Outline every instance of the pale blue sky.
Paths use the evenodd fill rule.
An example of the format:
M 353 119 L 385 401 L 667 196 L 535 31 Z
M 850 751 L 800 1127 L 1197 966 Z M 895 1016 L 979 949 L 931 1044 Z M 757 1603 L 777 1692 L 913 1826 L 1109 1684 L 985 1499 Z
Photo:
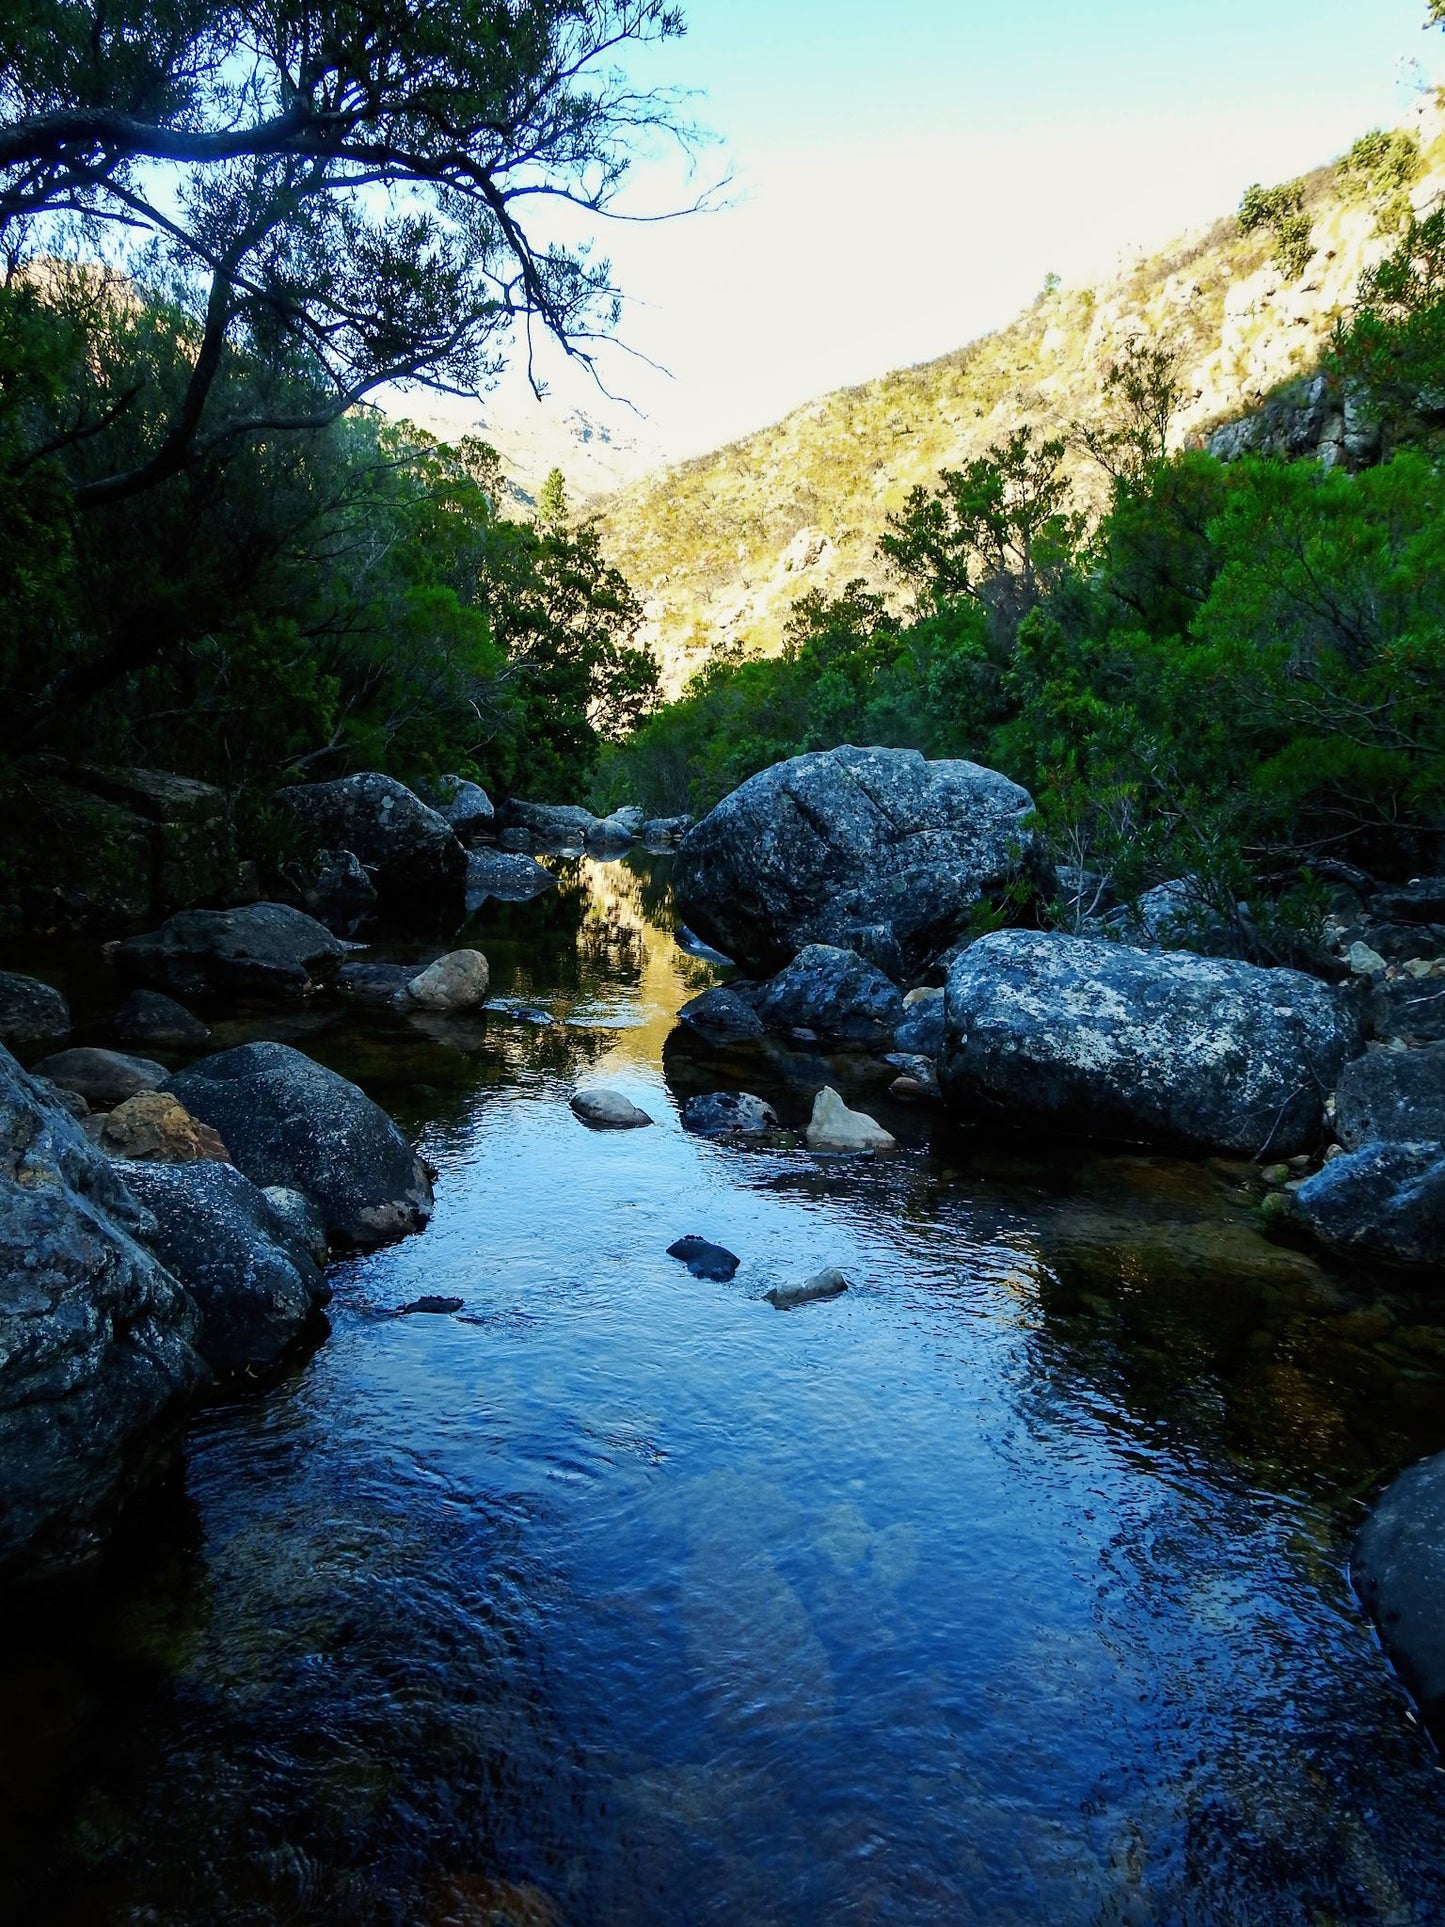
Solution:
M 1422 32 L 1425 0 L 894 0 L 874 6 L 812 0 L 691 0 L 689 36 L 641 62 L 640 76 L 697 90 L 693 110 L 720 138 L 701 165 L 735 177 L 728 210 L 657 229 L 610 228 L 601 237 L 632 300 L 624 335 L 672 371 L 664 382 L 612 355 L 607 376 L 646 411 L 645 439 L 669 456 L 716 446 L 831 388 L 945 352 L 1010 318 L 1053 269 L 1075 282 L 1101 274 L 1130 246 L 1152 247 L 1233 207 L 1250 181 L 1284 179 L 1332 156 L 1368 127 L 1400 118 L 1408 101 L 1401 70 L 1413 58 L 1435 79 L 1445 71 L 1445 34 Z M 644 169 L 634 190 L 641 201 L 666 199 L 677 184 Z M 602 413 L 562 372 L 555 393 Z M 498 419 L 521 406 L 514 389 L 498 401 Z

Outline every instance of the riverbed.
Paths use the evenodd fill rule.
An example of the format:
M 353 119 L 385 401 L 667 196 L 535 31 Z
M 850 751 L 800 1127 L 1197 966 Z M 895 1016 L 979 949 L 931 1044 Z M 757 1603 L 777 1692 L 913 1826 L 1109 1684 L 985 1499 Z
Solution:
M 562 889 L 530 906 L 488 906 L 466 935 L 491 957 L 495 1005 L 484 1022 L 366 1015 L 329 1005 L 230 1015 L 215 1042 L 280 1036 L 354 1078 L 415 1133 L 438 1174 L 436 1219 L 425 1235 L 335 1268 L 330 1340 L 282 1381 L 210 1407 L 191 1426 L 182 1476 L 127 1528 L 101 1576 L 8 1623 L 0 1661 L 0 1841 L 15 1918 L 38 1922 L 737 1923 L 1421 1923 L 1445 1920 L 1445 1775 L 1348 1587 L 1348 1545 L 1372 1490 L 1396 1465 L 1445 1445 L 1445 1303 L 1320 1265 L 1263 1237 L 1250 1169 L 979 1137 L 890 1102 L 878 1067 L 797 1050 L 713 1059 L 678 1040 L 677 1008 L 725 972 L 678 947 L 663 862 L 561 863 Z M 836 1082 L 901 1137 L 897 1155 L 865 1162 L 709 1144 L 682 1131 L 680 1104 L 697 1089 L 752 1088 L 797 1128 L 823 1082 Z M 567 1108 L 577 1082 L 618 1087 L 657 1120 L 646 1132 L 590 1133 Z M 726 1244 L 743 1262 L 730 1284 L 697 1281 L 666 1250 L 687 1232 Z M 118 997 L 97 966 L 70 960 L 66 987 L 96 1042 Z M 833 1265 L 849 1277 L 847 1296 L 784 1315 L 763 1294 Z M 462 1300 L 453 1316 L 391 1316 L 424 1294 Z

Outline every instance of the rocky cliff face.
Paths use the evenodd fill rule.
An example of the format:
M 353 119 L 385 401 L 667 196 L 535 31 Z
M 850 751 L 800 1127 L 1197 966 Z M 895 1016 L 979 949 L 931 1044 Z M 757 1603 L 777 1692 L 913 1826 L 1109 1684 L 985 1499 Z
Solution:
M 1310 252 L 1297 275 L 1277 266 L 1269 233 L 1244 234 L 1232 215 L 1157 255 L 1127 263 L 1100 287 L 1051 291 L 1007 328 L 952 355 L 816 401 L 775 426 L 709 456 L 681 464 L 617 494 L 602 506 L 608 552 L 647 600 L 648 638 L 662 659 L 671 694 L 720 646 L 775 653 L 794 602 L 810 589 L 836 594 L 853 577 L 892 592 L 876 554 L 877 539 L 912 487 L 980 453 L 1023 422 L 1059 434 L 1099 412 L 1104 370 L 1128 341 L 1143 336 L 1177 351 L 1186 398 L 1173 430 L 1179 445 L 1210 445 L 1225 459 L 1254 448 L 1360 463 L 1373 455 L 1368 426 L 1337 404 L 1315 374 L 1334 321 L 1348 309 L 1361 274 L 1387 251 L 1393 238 L 1383 196 L 1365 191 L 1336 163 L 1303 181 Z M 1408 197 L 1422 216 L 1445 201 L 1445 114 L 1430 96 L 1406 123 L 1419 145 L 1422 169 Z M 1080 459 L 1080 486 L 1098 486 Z

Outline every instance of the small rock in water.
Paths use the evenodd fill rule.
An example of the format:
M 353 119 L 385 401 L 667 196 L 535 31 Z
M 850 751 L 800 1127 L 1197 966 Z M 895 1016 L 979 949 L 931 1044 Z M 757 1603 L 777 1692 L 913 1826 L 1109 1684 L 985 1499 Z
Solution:
M 766 1294 L 766 1300 L 778 1310 L 790 1310 L 806 1304 L 836 1298 L 850 1290 L 849 1280 L 841 1271 L 829 1268 L 801 1284 L 776 1287 Z
M 589 1089 L 576 1092 L 570 1101 L 571 1109 L 580 1120 L 592 1128 L 613 1130 L 636 1129 L 653 1125 L 654 1120 L 621 1093 L 606 1089 Z
M 685 1107 L 682 1121 L 686 1129 L 704 1137 L 757 1136 L 780 1129 L 780 1121 L 773 1107 L 749 1093 L 721 1092 L 692 1098 Z
M 399 1309 L 398 1316 L 422 1315 L 451 1315 L 463 1309 L 464 1300 L 460 1298 L 437 1296 L 424 1296 Z
M 488 961 L 480 952 L 469 949 L 446 954 L 408 982 L 407 991 L 411 1003 L 421 1009 L 436 1012 L 463 1012 L 477 1010 L 486 1004 L 490 981 Z
M 696 1235 L 688 1235 L 668 1248 L 668 1254 L 684 1263 L 696 1278 L 717 1282 L 728 1282 L 735 1276 L 741 1261 L 735 1254 Z
M 893 1151 L 897 1141 L 869 1116 L 849 1110 L 837 1092 L 826 1086 L 817 1096 L 806 1136 L 809 1148 L 815 1152 L 832 1153 L 870 1153 Z

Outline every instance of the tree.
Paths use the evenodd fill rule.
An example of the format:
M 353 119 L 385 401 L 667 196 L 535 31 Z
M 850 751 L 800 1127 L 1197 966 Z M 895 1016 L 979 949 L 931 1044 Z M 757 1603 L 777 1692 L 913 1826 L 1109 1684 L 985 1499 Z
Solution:
M 566 529 L 570 515 L 570 507 L 567 496 L 565 478 L 560 468 L 554 466 L 548 474 L 538 497 L 537 510 L 537 524 L 545 533 L 558 534 Z
M 558 201 L 597 215 L 612 209 L 634 148 L 653 130 L 675 126 L 667 97 L 636 91 L 607 63 L 626 46 L 681 34 L 681 13 L 665 0 L 220 0 L 15 0 L 0 21 L 0 236 L 12 274 L 73 245 L 172 299 L 187 321 L 187 380 L 130 464 L 79 481 L 76 502 L 88 507 L 141 494 L 239 437 L 322 426 L 386 383 L 411 382 L 473 396 L 496 374 L 504 334 L 537 323 L 579 355 L 618 318 L 607 266 L 580 247 L 535 239 L 534 215 Z M 227 353 L 238 349 L 278 379 L 239 402 L 216 393 Z M 287 384 L 299 374 L 315 389 L 302 400 Z
M 1111 478 L 1116 491 L 1146 487 L 1167 456 L 1169 427 L 1184 398 L 1178 375 L 1178 355 L 1170 346 L 1135 336 L 1126 341 L 1118 359 L 1105 366 L 1099 418 L 1080 429 L 1080 442 Z

